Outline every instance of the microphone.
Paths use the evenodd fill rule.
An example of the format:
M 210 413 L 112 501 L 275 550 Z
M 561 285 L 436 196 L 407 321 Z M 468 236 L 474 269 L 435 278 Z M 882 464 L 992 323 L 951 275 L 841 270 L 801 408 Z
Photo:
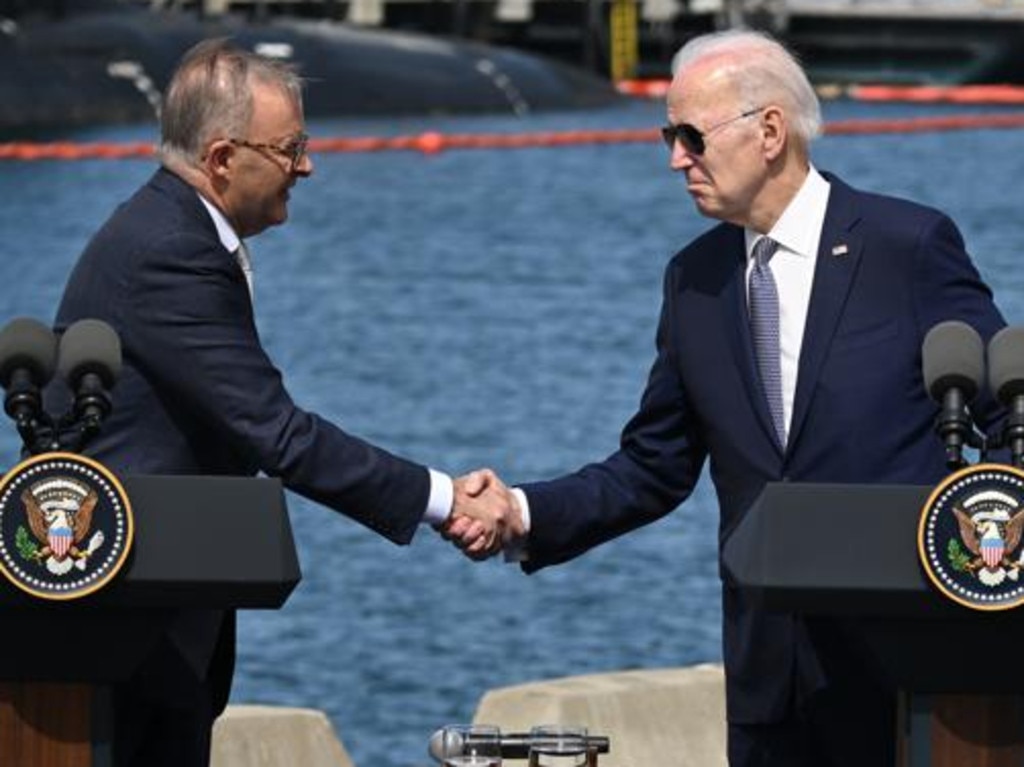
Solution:
M 960 321 L 946 321 L 936 325 L 926 334 L 922 348 L 922 366 L 924 382 L 929 395 L 942 405 L 936 424 L 936 431 L 944 441 L 947 467 L 956 469 L 966 465 L 962 453 L 964 444 L 973 445 L 972 438 L 975 430 L 966 405 L 977 395 L 984 373 L 984 346 L 980 336 L 970 325 Z
M 500 750 L 502 759 L 525 759 L 529 758 L 531 744 L 535 741 L 530 733 L 511 733 L 500 735 Z M 429 755 L 439 762 L 443 762 L 445 758 L 444 739 L 445 732 L 443 729 L 435 732 L 430 738 L 428 748 Z M 610 748 L 609 738 L 602 736 L 588 736 L 583 737 L 588 752 L 603 753 L 608 753 Z M 453 740 L 453 735 L 449 732 L 449 743 L 457 747 L 465 744 L 464 740 Z M 467 740 L 472 743 L 472 736 L 467 736 Z
M 4 400 L 4 410 L 15 422 L 26 444 L 33 440 L 36 422 L 42 411 L 41 389 L 48 383 L 54 374 L 57 352 L 57 342 L 52 330 L 36 320 L 28 318 L 18 318 L 9 322 L 0 332 L 0 382 L 6 393 Z
M 120 339 L 114 330 L 105 322 L 95 319 L 84 319 L 71 324 L 62 335 L 59 347 L 58 370 L 72 391 L 74 399 L 72 409 L 75 419 L 81 422 L 83 433 L 83 441 L 94 434 L 111 410 L 109 391 L 116 382 L 121 370 L 122 358 Z
M 992 394 L 1009 411 L 1003 430 L 1003 444 L 1010 448 L 1011 464 L 1017 467 L 1024 467 L 1024 328 L 1005 327 L 995 334 L 990 341 L 988 349 L 989 371 L 989 384 Z

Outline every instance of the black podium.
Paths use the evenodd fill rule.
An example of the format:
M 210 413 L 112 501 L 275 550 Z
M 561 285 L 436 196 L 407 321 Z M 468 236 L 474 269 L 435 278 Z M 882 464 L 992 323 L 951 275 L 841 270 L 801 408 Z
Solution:
M 946 600 L 928 581 L 917 556 L 917 530 L 921 510 L 931 491 L 929 487 L 780 483 L 768 485 L 758 501 L 724 544 L 724 562 L 729 575 L 767 609 L 833 617 L 843 624 L 881 672 L 900 692 L 901 710 L 897 723 L 899 767 L 1010 767 L 1024 764 L 1024 610 L 982 613 Z
M 134 544 L 121 572 L 103 590 L 70 602 L 39 600 L 0 578 L 0 763 L 36 767 L 107 767 L 110 763 L 110 722 L 106 704 L 109 685 L 129 677 L 184 609 L 275 609 L 281 607 L 301 577 L 281 483 L 277 479 L 220 477 L 124 476 L 120 478 L 132 505 L 135 526 Z

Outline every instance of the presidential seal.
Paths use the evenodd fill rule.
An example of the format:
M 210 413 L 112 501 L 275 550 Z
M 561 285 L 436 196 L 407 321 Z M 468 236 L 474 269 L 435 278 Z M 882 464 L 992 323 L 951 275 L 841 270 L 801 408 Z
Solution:
M 954 601 L 972 609 L 990 611 L 1010 609 L 1024 603 L 1024 552 L 1021 547 L 1024 524 L 1024 471 L 1009 466 L 980 464 L 954 472 L 935 488 L 922 510 L 918 533 L 919 556 L 927 576 L 941 592 Z
M 76 454 L 55 452 L 38 455 L 18 464 L 0 480 L 0 571 L 16 587 L 37 597 L 52 600 L 71 600 L 93 593 L 107 584 L 118 572 L 126 560 L 133 538 L 133 519 L 129 501 L 123 487 L 110 471 L 97 462 Z

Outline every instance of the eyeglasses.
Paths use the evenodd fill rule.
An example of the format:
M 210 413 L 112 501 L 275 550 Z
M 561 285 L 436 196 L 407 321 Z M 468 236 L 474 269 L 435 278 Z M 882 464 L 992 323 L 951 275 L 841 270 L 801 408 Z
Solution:
M 706 149 L 705 139 L 714 132 L 732 123 L 763 111 L 766 107 L 759 107 L 743 112 L 737 116 L 716 124 L 703 132 L 691 124 L 683 123 L 676 125 L 669 124 L 661 128 L 662 138 L 670 151 L 674 149 L 676 141 L 680 142 L 685 150 L 692 155 L 702 156 Z
M 251 142 L 242 139 L 228 138 L 229 142 L 235 145 L 249 148 L 259 152 L 269 151 L 289 160 L 289 171 L 294 171 L 308 151 L 309 136 L 303 132 L 282 146 L 272 144 Z

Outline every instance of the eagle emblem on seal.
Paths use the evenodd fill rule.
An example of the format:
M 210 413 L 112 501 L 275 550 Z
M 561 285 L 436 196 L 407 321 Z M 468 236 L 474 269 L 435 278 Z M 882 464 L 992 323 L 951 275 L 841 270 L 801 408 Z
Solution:
M 102 464 L 85 456 L 62 452 L 50 452 L 29 457 L 0 477 L 0 575 L 19 590 L 38 598 L 64 601 L 85 597 L 105 587 L 119 572 L 128 558 L 134 536 L 134 523 L 130 500 L 118 478 Z
M 21 494 L 29 529 L 35 541 L 27 543 L 23 534 L 21 549 L 26 558 L 43 564 L 49 572 L 55 575 L 64 575 L 73 569 L 84 570 L 90 557 L 100 549 L 105 541 L 101 529 L 89 535 L 92 525 L 93 512 L 99 499 L 96 491 L 74 477 L 54 476 L 28 486 Z
M 925 575 L 942 594 L 961 605 L 975 610 L 992 611 L 1012 609 L 1024 604 L 1024 485 L 1024 469 L 997 464 L 982 463 L 964 468 L 951 474 L 934 488 L 921 510 L 918 526 L 918 553 Z
M 959 506 L 953 506 L 952 511 L 957 521 L 960 541 L 967 551 L 963 551 L 955 539 L 950 541 L 948 553 L 951 565 L 958 571 L 969 573 L 984 585 L 991 587 L 999 586 L 1008 578 L 1016 582 L 1024 562 L 1024 555 L 1014 559 L 1013 555 L 1020 545 L 1024 531 L 1024 510 L 1017 510 L 1017 500 L 1007 494 L 996 491 L 987 491 L 970 496 Z

